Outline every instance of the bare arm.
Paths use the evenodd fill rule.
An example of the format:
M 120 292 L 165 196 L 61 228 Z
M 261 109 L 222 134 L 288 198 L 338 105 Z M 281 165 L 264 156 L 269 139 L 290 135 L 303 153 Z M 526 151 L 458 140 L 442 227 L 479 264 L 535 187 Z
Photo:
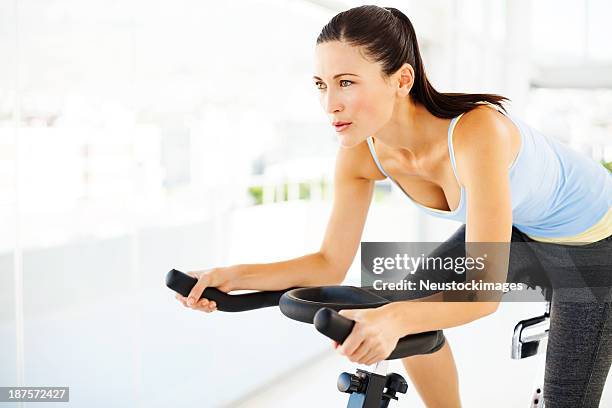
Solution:
M 479 280 L 489 283 L 505 283 L 507 277 L 512 229 L 512 217 L 511 194 L 508 175 L 509 149 L 506 144 L 509 138 L 504 129 L 499 127 L 486 107 L 472 111 L 466 116 L 457 135 L 455 149 L 459 174 L 466 188 L 469 198 L 467 212 L 466 250 L 470 257 L 486 256 L 484 275 L 468 271 L 466 277 L 466 281 Z M 443 292 L 422 299 L 418 302 L 408 301 L 395 302 L 384 306 L 391 313 L 401 336 L 426 331 L 460 326 L 493 313 L 497 310 L 502 295 L 501 291 L 475 291 L 461 291 L 457 300 L 470 293 L 478 294 L 477 301 L 444 302 Z
M 359 176 L 357 172 L 363 165 L 359 158 L 364 156 L 358 151 L 364 146 L 357 146 L 350 149 L 340 148 L 337 156 L 334 181 L 334 200 L 331 214 L 322 244 L 319 251 L 296 258 L 279 262 L 259 264 L 244 264 L 233 266 L 235 279 L 233 284 L 238 288 L 257 290 L 280 290 L 292 287 L 320 286 L 338 284 L 343 281 L 357 251 L 373 192 L 374 181 Z

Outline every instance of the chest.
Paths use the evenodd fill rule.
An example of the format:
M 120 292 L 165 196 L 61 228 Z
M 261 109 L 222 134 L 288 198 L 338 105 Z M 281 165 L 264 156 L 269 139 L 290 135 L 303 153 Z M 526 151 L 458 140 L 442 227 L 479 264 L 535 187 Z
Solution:
M 461 187 L 454 174 L 451 164 L 449 155 L 427 165 L 427 167 L 422 167 L 418 170 L 405 163 L 383 155 L 380 160 L 383 168 L 407 196 L 418 204 L 432 209 L 444 211 L 454 211 L 459 207 L 461 199 Z
M 375 140 L 373 146 L 380 163 L 385 171 L 397 184 L 406 195 L 418 204 L 435 210 L 446 211 L 454 211 L 461 205 L 461 167 L 460 163 L 455 163 L 456 175 L 451 162 L 451 156 L 447 144 L 441 144 L 438 149 L 433 150 L 431 157 L 418 165 L 398 155 L 376 146 Z M 520 151 L 521 136 L 515 128 L 511 133 L 510 147 L 507 159 L 507 166 L 509 169 Z M 375 180 L 385 178 L 377 167 L 373 166 L 370 176 Z

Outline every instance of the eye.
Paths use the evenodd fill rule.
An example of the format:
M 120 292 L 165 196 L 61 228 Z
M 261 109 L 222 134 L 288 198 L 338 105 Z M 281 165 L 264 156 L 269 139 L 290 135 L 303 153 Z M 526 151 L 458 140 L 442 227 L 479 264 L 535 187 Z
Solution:
M 343 87 L 345 88 L 349 86 L 355 82 L 348 80 L 340 80 L 339 82 L 341 87 Z M 316 89 L 322 90 L 327 89 L 322 81 L 318 81 L 314 83 L 316 84 L 314 85 L 318 88 Z M 346 83 L 348 83 L 348 85 L 344 86 L 342 85 Z

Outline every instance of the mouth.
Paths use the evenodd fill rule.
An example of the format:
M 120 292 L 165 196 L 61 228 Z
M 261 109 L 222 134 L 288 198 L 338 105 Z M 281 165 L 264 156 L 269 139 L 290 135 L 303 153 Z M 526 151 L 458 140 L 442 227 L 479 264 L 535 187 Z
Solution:
M 352 123 L 353 122 L 333 122 L 333 125 L 336 131 L 336 132 L 340 132 L 344 130 L 349 127 Z

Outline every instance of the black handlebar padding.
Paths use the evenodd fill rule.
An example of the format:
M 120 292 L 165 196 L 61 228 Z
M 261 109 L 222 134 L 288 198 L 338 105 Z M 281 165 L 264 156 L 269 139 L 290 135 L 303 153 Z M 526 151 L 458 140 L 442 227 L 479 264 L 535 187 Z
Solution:
M 389 360 L 407 357 L 415 355 L 430 354 L 442 348 L 445 342 L 445 338 L 442 330 L 411 334 L 399 339 L 396 347 L 386 359 Z
M 349 286 L 333 285 L 334 286 L 311 287 L 298 288 L 287 292 L 282 296 L 279 302 L 279 307 L 282 313 L 289 318 L 309 324 L 313 324 L 315 314 L 322 308 L 326 307 L 336 311 L 344 309 L 355 309 L 374 308 L 382 306 L 390 302 L 386 299 L 381 297 L 362 288 Z
M 396 347 L 385 360 L 390 360 L 407 357 L 415 355 L 429 354 L 440 349 L 445 344 L 445 339 L 442 331 L 432 331 L 428 332 L 420 333 L 405 336 L 399 340 Z M 342 344 L 350 334 L 355 324 L 353 320 L 344 317 L 334 310 L 326 307 L 321 309 L 314 315 L 314 324 L 317 330 L 326 336 L 340 344 Z
M 313 320 L 315 327 L 319 332 L 341 344 L 343 343 L 350 334 L 355 323 L 353 320 L 344 317 L 334 310 L 330 308 L 324 307 L 317 311 Z
M 200 298 L 205 298 L 216 302 L 217 309 L 226 312 L 239 312 L 273 306 L 278 306 L 280 297 L 287 291 L 294 288 L 280 291 L 264 291 L 235 295 L 230 295 L 212 287 L 206 287 Z M 185 297 L 187 297 L 196 283 L 197 279 L 178 270 L 173 269 L 166 274 L 166 285 L 171 289 Z

